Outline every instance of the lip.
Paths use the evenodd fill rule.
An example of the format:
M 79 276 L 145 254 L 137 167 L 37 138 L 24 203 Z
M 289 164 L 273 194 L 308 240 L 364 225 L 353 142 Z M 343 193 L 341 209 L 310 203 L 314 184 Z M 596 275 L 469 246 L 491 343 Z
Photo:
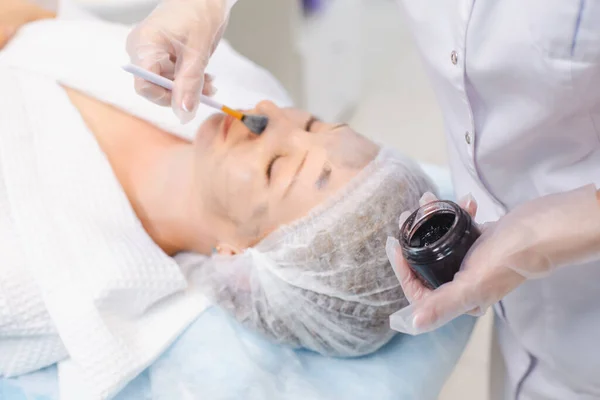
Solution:
M 230 128 L 234 120 L 234 119 L 232 116 L 228 115 L 226 115 L 223 121 L 222 129 L 223 137 L 224 141 L 226 139 Z

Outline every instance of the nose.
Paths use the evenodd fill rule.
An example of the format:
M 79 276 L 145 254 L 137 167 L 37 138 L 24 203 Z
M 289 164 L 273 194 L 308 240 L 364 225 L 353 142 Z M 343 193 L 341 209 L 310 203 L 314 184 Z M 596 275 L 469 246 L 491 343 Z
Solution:
M 258 103 L 255 108 L 246 112 L 249 115 L 262 115 L 268 117 L 268 123 L 263 132 L 259 135 L 248 132 L 244 139 L 254 141 L 258 144 L 277 147 L 296 140 L 297 133 L 294 133 L 297 127 L 292 122 L 284 111 L 274 103 L 267 100 L 265 100 Z
M 269 124 L 279 117 L 281 110 L 273 103 L 269 101 L 261 101 L 253 110 L 241 111 L 244 115 L 242 121 L 250 130 L 254 135 L 260 135 L 265 131 Z
M 264 136 L 271 136 L 268 132 L 272 131 L 274 127 L 278 125 L 278 121 L 282 119 L 280 110 L 272 101 L 261 101 L 252 109 L 239 109 L 245 116 L 250 117 L 247 121 L 242 120 L 243 125 L 245 125 L 245 129 L 231 129 L 229 135 L 236 138 L 235 143 L 242 141 L 264 141 Z M 250 119 L 255 116 L 263 116 L 267 118 L 266 127 L 259 133 L 253 130 L 250 125 L 257 125 L 257 122 L 262 122 L 259 120 L 252 120 Z
M 291 132 L 294 127 L 292 122 L 282 108 L 270 101 L 264 100 L 257 104 L 254 111 L 258 114 L 266 116 L 268 119 L 268 123 L 264 131 L 261 136 L 267 137 L 275 135 L 280 136 L 282 132 Z
M 261 101 L 256 105 L 256 109 L 257 113 L 266 115 L 267 116 L 276 116 L 276 114 L 281 113 L 281 109 L 275 105 L 272 101 L 264 100 L 262 101 Z

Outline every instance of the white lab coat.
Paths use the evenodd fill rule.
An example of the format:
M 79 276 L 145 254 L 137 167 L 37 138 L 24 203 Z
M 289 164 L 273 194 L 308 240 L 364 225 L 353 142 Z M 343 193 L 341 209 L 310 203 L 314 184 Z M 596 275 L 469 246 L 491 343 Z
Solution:
M 458 197 L 471 192 L 480 203 L 479 222 L 495 220 L 518 205 L 543 195 L 570 190 L 592 182 L 600 188 L 600 0 L 514 0 L 492 1 L 458 0 L 400 0 L 406 11 L 444 116 L 454 183 Z M 528 281 L 495 307 L 498 315 L 498 337 L 508 369 L 506 398 L 531 399 L 599 399 L 600 393 L 600 262 L 592 265 L 567 267 L 546 279 Z

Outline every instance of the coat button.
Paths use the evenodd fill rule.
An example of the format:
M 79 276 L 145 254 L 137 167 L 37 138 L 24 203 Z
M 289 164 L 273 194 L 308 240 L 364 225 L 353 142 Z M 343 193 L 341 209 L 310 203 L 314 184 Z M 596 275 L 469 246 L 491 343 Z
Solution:
M 472 144 L 471 143 L 471 136 L 469 132 L 467 132 L 469 131 L 465 132 L 465 140 L 468 145 Z
M 456 51 L 452 51 L 451 54 L 451 60 L 452 64 L 456 65 L 458 61 L 458 53 Z

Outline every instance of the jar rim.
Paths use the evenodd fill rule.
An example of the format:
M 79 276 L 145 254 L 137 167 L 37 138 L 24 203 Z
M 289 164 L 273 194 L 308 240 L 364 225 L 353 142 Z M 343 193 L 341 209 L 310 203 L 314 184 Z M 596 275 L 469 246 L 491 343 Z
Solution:
M 405 258 L 424 261 L 441 259 L 450 254 L 454 245 L 458 242 L 463 235 L 468 225 L 464 217 L 464 211 L 454 202 L 442 200 L 439 200 L 429 203 L 421 207 L 410 215 L 401 227 L 400 236 L 401 245 Z M 411 241 L 414 235 L 423 224 L 430 220 L 433 215 L 439 215 L 441 214 L 450 214 L 454 215 L 454 220 L 451 226 L 445 234 L 434 242 L 427 245 L 419 247 L 411 246 Z

